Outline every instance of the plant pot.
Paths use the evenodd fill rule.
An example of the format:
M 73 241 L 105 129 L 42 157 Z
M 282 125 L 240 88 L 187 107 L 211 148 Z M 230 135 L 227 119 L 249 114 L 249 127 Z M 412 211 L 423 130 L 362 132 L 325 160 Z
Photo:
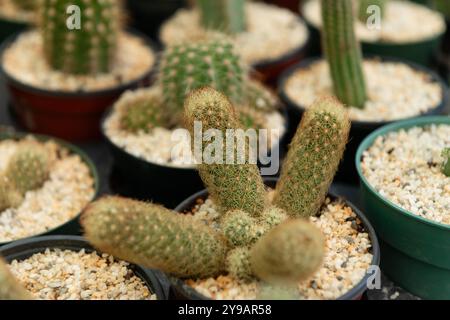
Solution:
M 394 121 L 382 121 L 378 122 L 360 121 L 352 121 L 352 125 L 350 133 L 350 138 L 345 151 L 344 156 L 335 179 L 343 182 L 354 183 L 358 183 L 358 177 L 354 163 L 354 158 L 358 147 L 365 137 L 375 130 Z M 305 110 L 304 106 L 300 106 L 287 95 L 284 88 L 290 76 L 300 69 L 305 69 L 319 60 L 319 58 L 310 58 L 291 68 L 284 73 L 280 78 L 278 87 L 281 101 L 287 106 L 290 120 L 290 128 L 296 128 Z M 422 115 L 438 115 L 442 114 L 446 106 L 449 102 L 449 95 L 447 86 L 441 78 L 434 72 L 424 67 L 411 62 L 406 62 L 400 59 L 394 58 L 384 58 L 383 56 L 382 61 L 393 62 L 400 62 L 406 64 L 415 70 L 423 72 L 429 75 L 433 82 L 439 83 L 442 89 L 443 94 L 441 102 L 437 107 L 426 112 Z M 291 130 L 288 135 L 292 137 L 296 132 Z
M 299 9 L 301 5 L 302 0 L 265 0 L 265 2 L 272 4 L 274 4 L 280 7 L 286 8 L 296 13 L 298 13 Z
M 169 276 L 169 279 L 171 283 L 170 298 L 177 300 L 210 300 L 198 292 L 180 279 Z M 371 264 L 373 266 L 378 266 L 380 262 L 380 250 L 376 234 L 369 221 L 362 212 L 351 203 L 345 200 L 345 204 L 350 207 L 362 222 L 366 231 L 368 232 L 372 245 L 373 258 Z M 366 274 L 362 280 L 348 292 L 337 299 L 338 300 L 360 300 L 367 289 L 367 281 L 370 275 Z M 176 207 L 175 211 L 181 213 L 185 213 L 192 209 L 197 204 L 196 199 L 205 199 L 209 196 L 206 189 L 195 194 L 188 198 Z M 277 181 L 276 178 L 264 179 L 267 186 L 274 188 Z M 338 199 L 339 197 L 333 194 L 329 194 L 330 199 Z
M 113 187 L 117 193 L 130 197 L 145 200 L 150 200 L 164 205 L 170 208 L 174 208 L 182 201 L 191 195 L 203 189 L 204 186 L 196 168 L 186 168 L 170 166 L 147 161 L 132 154 L 117 145 L 109 138 L 104 129 L 105 123 L 113 111 L 112 108 L 106 112 L 102 122 L 102 132 L 113 157 L 115 173 L 114 179 L 117 179 L 117 183 L 113 182 Z M 278 147 L 280 152 L 280 157 L 284 154 L 288 142 L 287 138 L 288 126 L 289 122 L 287 112 L 283 106 L 282 110 L 285 121 L 285 133 L 280 139 Z M 118 188 L 114 187 L 116 184 Z
M 46 236 L 30 239 L 22 240 L 1 248 L 0 251 L 0 256 L 4 257 L 6 261 L 10 263 L 14 260 L 24 260 L 37 253 L 41 253 L 48 249 L 58 249 L 75 251 L 79 251 L 83 249 L 87 252 L 97 251 L 82 237 L 76 236 Z M 158 300 L 167 300 L 167 295 L 164 286 L 165 276 L 160 272 L 146 269 L 136 265 L 130 265 L 131 270 L 142 280 L 152 293 L 156 294 Z
M 6 73 L 1 63 L 0 72 L 4 75 L 9 93 L 12 106 L 20 124 L 28 130 L 36 133 L 47 134 L 71 141 L 84 141 L 101 137 L 99 125 L 101 117 L 105 110 L 126 90 L 149 84 L 152 77 L 153 69 L 149 71 L 139 78 L 112 88 L 87 92 L 69 92 L 37 88 L 19 81 Z M 4 42 L 0 48 L 0 57 L 2 57 L 5 50 L 14 42 L 18 35 L 18 33 Z M 148 39 L 135 32 L 131 33 L 144 38 L 150 48 L 155 48 Z
M 6 39 L 12 35 L 22 31 L 28 28 L 29 24 L 25 22 L 22 21 L 12 20 L 5 17 L 0 17 L 0 43 L 1 43 L 6 40 Z
M 62 140 L 55 138 L 43 135 L 33 135 L 37 140 L 43 142 L 51 140 L 62 146 L 74 154 L 77 154 L 89 168 L 92 177 L 94 181 L 94 194 L 91 200 L 95 199 L 98 193 L 99 187 L 99 178 L 97 170 L 93 162 L 82 150 L 77 147 Z M 54 228 L 45 232 L 28 237 L 31 238 L 42 236 L 56 235 L 67 234 L 79 235 L 81 232 L 81 227 L 79 223 L 79 213 L 77 216 L 61 225 Z M 29 135 L 28 133 L 6 132 L 0 132 L 0 141 L 10 139 L 19 140 Z M 0 247 L 13 243 L 18 242 L 23 240 L 18 240 L 9 242 L 0 243 Z
M 399 122 L 385 126 L 375 131 L 364 140 L 358 149 L 355 160 L 360 180 L 362 201 L 368 217 L 376 229 L 381 240 L 381 252 L 383 256 L 383 269 L 390 278 L 409 291 L 420 297 L 430 299 L 448 299 L 450 295 L 450 226 L 438 223 L 413 214 L 381 196 L 369 183 L 363 174 L 361 164 L 363 154 L 374 142 L 377 137 L 402 129 L 433 124 L 450 124 L 450 117 L 423 117 Z

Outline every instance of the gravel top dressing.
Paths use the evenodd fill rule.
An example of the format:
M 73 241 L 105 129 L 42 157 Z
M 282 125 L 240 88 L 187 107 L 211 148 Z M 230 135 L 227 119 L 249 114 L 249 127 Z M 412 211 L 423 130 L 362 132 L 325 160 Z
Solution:
M 300 20 L 298 16 L 286 9 L 262 3 L 248 3 L 246 8 L 247 22 L 247 30 L 234 36 L 236 47 L 245 62 L 249 64 L 257 63 L 265 60 L 276 59 L 304 45 L 308 38 L 308 31 L 306 25 Z M 201 26 L 199 22 L 199 14 L 197 10 L 187 9 L 180 9 L 172 18 L 162 26 L 160 36 L 163 43 L 167 44 L 171 44 L 203 38 L 208 34 Z
M 35 13 L 31 11 L 25 11 L 20 9 L 15 3 L 18 0 L 0 0 L 0 19 L 4 19 L 13 20 L 19 22 L 27 22 L 34 21 L 35 19 Z
M 441 168 L 444 160 L 441 154 L 443 149 L 450 146 L 450 125 L 432 125 L 424 127 L 417 127 L 397 132 L 392 132 L 383 137 L 378 137 L 372 146 L 364 152 L 361 165 L 363 173 L 370 185 L 376 189 L 381 195 L 409 212 L 427 219 L 445 224 L 450 225 L 450 178 L 444 175 Z
M 176 129 L 168 129 L 161 127 L 154 128 L 151 132 L 147 133 L 143 132 L 135 133 L 130 132 L 122 128 L 121 123 L 122 116 L 128 105 L 128 100 L 138 95 L 159 97 L 163 95 L 158 88 L 154 87 L 153 88 L 127 92 L 114 106 L 114 110 L 107 120 L 105 121 L 104 128 L 106 134 L 113 143 L 133 155 L 147 161 L 167 166 L 180 167 L 186 167 L 190 168 L 195 167 L 194 161 L 190 162 L 185 160 L 186 152 L 189 156 L 186 158 L 194 160 L 190 146 L 190 137 L 186 135 L 176 135 L 176 138 L 172 138 L 173 134 Z M 272 146 L 279 141 L 285 132 L 284 119 L 280 113 L 275 111 L 266 115 L 267 123 L 267 128 L 275 130 L 278 134 L 271 142 Z M 174 146 L 178 146 L 178 152 L 174 152 Z M 180 141 L 186 147 L 180 148 Z
M 350 118 L 355 121 L 389 121 L 416 116 L 426 112 L 438 106 L 442 101 L 443 92 L 439 83 L 432 82 L 427 74 L 415 70 L 406 64 L 394 62 L 384 62 L 376 60 L 365 60 L 363 64 L 368 94 L 368 100 L 365 105 L 364 109 L 349 107 Z M 333 95 L 333 87 L 329 67 L 325 60 L 319 60 L 308 67 L 295 71 L 286 81 L 284 89 L 288 97 L 298 105 L 307 108 L 321 95 Z
M 309 279 L 298 284 L 298 291 L 302 299 L 334 299 L 338 298 L 353 288 L 365 275 L 368 268 L 371 264 L 373 256 L 371 252 L 371 243 L 368 233 L 364 230 L 361 222 L 353 211 L 342 202 L 327 199 L 319 217 L 310 217 L 311 222 L 321 229 L 326 239 L 326 251 L 323 266 Z M 227 275 L 223 275 L 216 278 L 193 280 L 187 280 L 186 283 L 205 296 L 216 300 L 231 299 L 256 299 L 259 290 L 258 281 L 248 281 L 238 280 Z M 194 210 L 194 216 L 208 224 L 213 225 L 217 223 L 219 215 L 212 200 L 208 199 L 203 204 L 201 200 Z
M 444 33 L 446 28 L 444 16 L 424 6 L 407 1 L 401 1 L 389 0 L 385 11 L 385 15 L 382 19 L 381 24 L 381 29 L 369 29 L 365 23 L 355 19 L 355 33 L 360 40 L 367 42 L 376 42 L 400 44 L 407 43 L 424 41 Z M 303 13 L 307 21 L 313 25 L 320 28 L 322 24 L 321 18 L 320 1 L 316 0 L 309 0 L 303 7 Z
M 53 250 L 48 249 L 44 252 L 35 254 L 29 258 L 22 261 L 13 260 L 10 267 L 13 274 L 27 290 L 33 294 L 37 299 L 46 300 L 156 300 L 156 295 L 152 294 L 144 283 L 129 267 L 127 262 L 115 260 L 112 256 L 105 254 L 100 255 L 94 252 L 88 253 L 83 250 L 78 252 L 57 249 Z
M 123 32 L 118 39 L 118 53 L 116 57 L 113 69 L 110 73 L 95 75 L 69 75 L 63 72 L 52 70 L 44 58 L 42 42 L 42 38 L 38 31 L 30 31 L 20 35 L 18 39 L 7 49 L 3 55 L 2 60 L 3 67 L 8 74 L 18 81 L 32 86 L 36 88 L 68 92 L 87 91 L 87 92 L 113 88 L 120 85 L 136 80 L 148 73 L 155 63 L 156 58 L 153 52 L 143 40 L 138 37 Z
M 44 144 L 55 159 L 50 170 L 50 177 L 40 189 L 27 192 L 23 201 L 19 207 L 7 209 L 0 213 L 0 242 L 7 242 L 43 233 L 61 225 L 76 217 L 94 196 L 94 180 L 87 165 L 83 161 L 79 155 L 71 154 L 64 148 L 51 141 Z M 4 170 L 17 148 L 18 143 L 13 140 L 2 140 L 0 144 L 0 171 Z

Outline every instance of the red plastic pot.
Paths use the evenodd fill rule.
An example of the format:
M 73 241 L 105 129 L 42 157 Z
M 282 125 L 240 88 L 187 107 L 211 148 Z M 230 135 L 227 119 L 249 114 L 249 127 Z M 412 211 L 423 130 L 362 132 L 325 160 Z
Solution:
M 302 0 L 266 0 L 265 2 L 277 5 L 278 6 L 286 8 L 296 13 L 298 13 Z
M 55 136 L 70 141 L 81 141 L 100 138 L 101 134 L 99 124 L 104 111 L 115 102 L 124 91 L 149 84 L 152 78 L 153 70 L 149 70 L 144 75 L 137 79 L 110 89 L 87 92 L 66 92 L 36 88 L 21 82 L 15 79 L 5 72 L 0 63 L 0 71 L 4 75 L 10 96 L 10 102 L 20 124 L 31 132 Z M 3 53 L 14 41 L 19 34 L 17 34 L 5 41 L 0 49 L 0 57 Z M 149 39 L 140 34 L 134 32 L 132 33 L 144 38 L 149 47 L 155 48 Z

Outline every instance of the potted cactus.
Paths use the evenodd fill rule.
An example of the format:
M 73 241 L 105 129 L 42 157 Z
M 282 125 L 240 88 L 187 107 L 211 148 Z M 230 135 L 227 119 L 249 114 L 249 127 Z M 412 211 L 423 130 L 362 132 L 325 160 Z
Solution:
M 155 62 L 155 56 L 147 39 L 141 36 L 122 31 L 119 2 L 110 0 L 104 1 L 71 1 L 67 0 L 47 1 L 40 3 L 40 24 L 38 29 L 23 33 L 5 42 L 1 51 L 1 68 L 5 76 L 13 108 L 23 126 L 35 132 L 50 134 L 70 140 L 83 140 L 99 136 L 98 124 L 104 110 L 125 90 L 134 87 L 148 79 Z
M 78 233 L 80 228 L 78 222 L 78 216 L 82 209 L 94 198 L 98 188 L 98 181 L 96 169 L 86 155 L 76 147 L 59 140 L 44 136 L 33 136 L 17 133 L 0 134 L 0 245 L 24 238 L 45 234 Z
M 162 55 L 155 85 L 149 88 L 126 92 L 119 100 L 104 120 L 103 129 L 112 151 L 116 166 L 124 183 L 132 188 L 134 192 L 126 195 L 142 198 L 151 196 L 153 200 L 173 208 L 184 199 L 203 187 L 195 167 L 195 160 L 190 150 L 190 140 L 179 130 L 184 128 L 183 113 L 183 102 L 185 97 L 191 90 L 208 85 L 228 95 L 235 105 L 244 129 L 258 129 L 260 154 L 268 154 L 272 149 L 274 161 L 278 161 L 279 148 L 283 149 L 283 137 L 286 130 L 287 120 L 276 96 L 268 89 L 257 81 L 250 79 L 247 66 L 242 62 L 232 43 L 224 38 L 220 38 L 194 43 L 184 43 L 166 49 Z M 175 180 L 178 186 L 174 191 L 173 184 Z M 153 181 L 161 181 L 157 185 Z
M 30 239 L 5 246 L 0 249 L 0 300 L 146 300 L 166 300 L 161 280 L 165 277 L 158 272 L 146 269 L 115 259 L 108 255 L 96 252 L 82 237 L 72 236 L 49 236 Z
M 395 59 L 385 58 L 362 59 L 361 49 L 354 32 L 352 0 L 342 0 L 334 1 L 322 0 L 322 9 L 323 21 L 322 36 L 325 59 L 312 59 L 294 67 L 284 73 L 279 84 L 279 90 L 281 98 L 289 107 L 291 121 L 298 122 L 305 107 L 309 105 L 319 96 L 323 94 L 333 94 L 349 108 L 352 125 L 351 140 L 338 178 L 355 183 L 357 179 L 353 158 L 358 145 L 369 133 L 386 123 L 405 118 L 415 117 L 424 114 L 438 114 L 442 112 L 448 101 L 448 95 L 447 86 L 438 75 L 431 71 L 410 63 Z
M 354 20 L 356 36 L 362 43 L 363 53 L 395 57 L 418 63 L 427 66 L 431 64 L 445 33 L 446 28 L 443 16 L 424 5 L 414 3 L 410 1 L 390 0 L 354 0 L 355 19 Z M 323 25 L 321 15 L 320 0 L 308 0 L 303 6 L 302 11 L 311 33 L 313 39 L 320 39 L 320 31 Z M 320 53 L 320 41 L 316 41 L 311 44 L 313 52 Z M 373 8 L 378 5 L 379 10 Z
M 365 274 L 369 265 L 378 263 L 379 257 L 376 236 L 364 217 L 344 202 L 327 197 L 327 191 L 344 150 L 350 125 L 346 111 L 336 100 L 326 98 L 317 102 L 306 114 L 290 149 L 281 177 L 274 190 L 268 192 L 256 165 L 248 162 L 231 164 L 205 161 L 198 165 L 199 173 L 209 192 L 209 199 L 198 197 L 191 201 L 183 214 L 177 213 L 158 205 L 117 197 L 105 197 L 91 204 L 82 215 L 85 236 L 93 246 L 116 257 L 152 268 L 159 269 L 183 281 L 172 278 L 176 297 L 192 298 L 205 297 L 220 299 L 248 299 L 264 297 L 266 291 L 272 299 L 281 291 L 286 298 L 357 298 L 365 289 Z M 186 124 L 193 135 L 196 122 L 201 122 L 205 131 L 216 130 L 217 134 L 241 128 L 236 111 L 225 96 L 211 88 L 203 87 L 191 93 L 185 101 Z M 232 286 L 227 294 L 199 287 L 212 282 L 218 286 L 221 281 Z M 347 234 L 349 242 L 337 251 L 333 245 L 342 234 Z M 251 147 L 247 144 L 232 148 L 231 153 L 237 157 Z M 330 277 L 326 266 L 337 265 L 336 274 Z M 351 254 L 349 248 L 358 247 L 358 253 Z M 331 261 L 333 256 L 339 256 L 342 261 Z M 338 233 L 323 231 L 329 227 Z M 210 207 L 199 207 L 202 202 Z M 226 147 L 222 144 L 224 157 Z M 251 286 L 250 292 L 243 292 Z
M 35 19 L 36 1 L 30 0 L 0 0 L 0 43 L 4 41 L 8 37 L 15 33 L 23 30 L 30 25 L 35 23 Z
M 261 79 L 272 85 L 282 70 L 300 60 L 306 53 L 309 36 L 306 26 L 296 14 L 285 9 L 273 5 L 242 0 L 219 0 L 215 1 L 203 0 L 196 0 L 192 8 L 180 9 L 161 27 L 160 36 L 161 42 L 166 45 L 171 45 L 185 41 L 195 41 L 202 38 L 207 38 L 216 32 L 222 32 L 230 34 L 245 62 L 253 66 L 258 73 Z

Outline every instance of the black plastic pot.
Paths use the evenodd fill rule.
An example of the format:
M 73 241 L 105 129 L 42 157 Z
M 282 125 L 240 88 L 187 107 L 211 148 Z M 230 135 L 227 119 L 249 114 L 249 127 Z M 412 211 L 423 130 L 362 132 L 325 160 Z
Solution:
M 10 36 L 27 28 L 28 28 L 29 24 L 25 22 L 16 20 L 9 19 L 5 17 L 0 17 L 0 43 L 1 43 Z
M 32 135 L 40 141 L 47 141 L 51 140 L 62 146 L 70 151 L 71 153 L 79 155 L 82 160 L 89 168 L 94 181 L 94 195 L 91 200 L 95 199 L 98 193 L 99 187 L 99 176 L 96 167 L 92 161 L 82 150 L 77 147 L 62 140 L 55 138 L 47 136 L 41 135 Z M 79 214 L 77 216 L 63 224 L 52 229 L 44 232 L 40 234 L 34 235 L 28 238 L 40 237 L 39 236 L 59 235 L 64 234 L 75 235 L 79 235 L 81 231 L 81 227 L 79 223 Z M 11 132 L 0 132 L 0 141 L 10 139 L 19 140 L 31 134 L 26 133 Z M 7 242 L 5 243 L 0 243 L 0 247 L 8 244 L 12 242 Z M 14 242 L 18 242 L 22 240 L 11 241 Z
M 125 196 L 136 198 L 143 200 L 150 200 L 164 205 L 172 209 L 185 199 L 194 193 L 204 188 L 203 183 L 196 169 L 197 168 L 186 168 L 166 166 L 148 161 L 133 155 L 115 144 L 106 134 L 104 130 L 104 124 L 113 110 L 111 108 L 105 115 L 102 122 L 102 132 L 112 154 L 114 161 L 114 171 L 112 185 L 114 191 Z M 280 158 L 284 153 L 288 142 L 286 134 L 289 130 L 288 126 L 289 122 L 287 111 L 283 107 L 282 111 L 285 117 L 286 133 L 281 137 L 279 146 L 280 150 Z
M 5 246 L 0 249 L 0 256 L 4 257 L 9 263 L 15 260 L 24 260 L 37 253 L 41 253 L 48 249 L 58 249 L 75 251 L 79 251 L 83 249 L 87 252 L 97 251 L 82 237 L 76 236 L 46 236 L 31 239 L 21 240 L 9 245 Z M 136 275 L 143 280 L 152 293 L 156 294 L 158 300 L 167 300 L 167 293 L 161 280 L 166 281 L 163 273 L 157 271 L 146 269 L 136 265 L 130 265 L 130 267 Z
M 352 125 L 350 133 L 350 138 L 346 148 L 343 161 L 342 161 L 336 177 L 337 180 L 349 183 L 358 183 L 358 177 L 354 161 L 355 154 L 359 145 L 370 133 L 379 128 L 394 121 L 371 122 L 367 121 L 352 121 Z M 289 98 L 284 89 L 287 81 L 292 75 L 300 69 L 306 69 L 321 59 L 319 58 L 310 58 L 286 71 L 280 78 L 278 88 L 280 98 L 287 107 L 290 121 L 290 129 L 289 136 L 293 137 L 295 133 L 295 129 L 298 125 L 305 109 L 304 106 L 300 106 Z M 441 86 L 443 94 L 441 102 L 438 106 L 416 117 L 427 115 L 438 115 L 442 114 L 446 106 L 449 102 L 449 95 L 447 86 L 439 75 L 423 66 L 410 62 L 395 58 L 381 57 L 382 61 L 400 62 L 405 64 L 418 71 L 426 73 L 432 81 L 437 83 Z
M 169 277 L 171 284 L 169 299 L 182 300 L 210 300 L 195 290 L 180 279 L 172 277 Z M 371 265 L 374 266 L 379 266 L 380 262 L 380 249 L 378 240 L 375 231 L 369 221 L 363 213 L 349 201 L 345 201 L 345 204 L 351 208 L 362 222 L 366 232 L 368 232 L 372 245 L 372 249 L 373 257 Z M 362 280 L 353 288 L 345 294 L 338 298 L 337 300 L 360 300 L 367 289 L 367 285 L 370 274 L 366 274 Z M 197 199 L 207 199 L 208 195 L 207 189 L 195 194 L 188 198 L 176 207 L 175 211 L 182 213 L 188 213 L 197 203 Z M 278 179 L 274 178 L 269 178 L 264 181 L 269 187 L 274 188 Z M 334 194 L 329 194 L 330 199 L 338 199 L 339 197 Z

